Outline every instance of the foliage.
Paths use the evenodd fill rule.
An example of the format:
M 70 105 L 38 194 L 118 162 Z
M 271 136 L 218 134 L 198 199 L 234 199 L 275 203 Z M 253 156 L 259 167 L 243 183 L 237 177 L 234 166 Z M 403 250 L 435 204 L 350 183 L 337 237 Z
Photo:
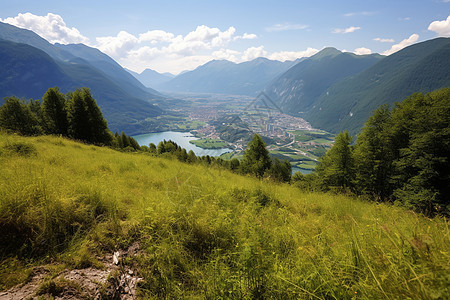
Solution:
M 249 173 L 256 176 L 260 178 L 263 177 L 264 173 L 271 167 L 271 161 L 266 145 L 262 139 L 258 134 L 255 134 L 252 140 L 248 145 L 247 149 L 244 154 L 242 162 L 242 168 L 245 173 Z
M 384 105 L 377 109 L 367 122 L 358 138 L 353 154 L 349 145 L 351 140 L 346 132 L 339 134 L 335 144 L 322 160 L 316 170 L 323 189 L 335 186 L 343 188 L 349 187 L 358 194 L 367 195 L 377 200 L 394 202 L 431 216 L 437 213 L 448 215 L 450 211 L 450 160 L 450 87 L 423 95 L 419 93 L 414 94 L 399 104 L 391 111 Z M 353 160 L 356 167 L 353 169 Z
M 354 173 L 355 172 L 353 155 L 351 146 L 350 146 L 352 139 L 347 131 L 344 131 L 336 136 L 335 142 L 331 149 L 320 159 L 320 163 L 316 168 L 317 173 L 322 186 L 326 189 L 329 187 L 340 187 L 344 189 L 351 188 L 353 183 Z
M 366 123 L 361 134 L 358 137 L 354 153 L 356 164 L 356 176 L 355 185 L 357 190 L 361 193 L 372 195 L 380 199 L 387 199 L 392 193 L 392 186 L 390 181 L 392 175 L 393 167 L 392 165 L 394 152 L 391 131 L 391 115 L 387 105 L 383 105 L 375 111 Z
M 290 162 L 287 160 L 281 161 L 277 158 L 274 158 L 271 165 L 270 169 L 266 171 L 266 176 L 276 181 L 283 182 L 290 182 L 292 170 Z
M 394 162 L 395 172 L 392 180 L 396 182 L 394 194 L 397 200 L 409 207 L 431 214 L 438 212 L 448 214 L 450 213 L 450 94 L 450 87 L 424 95 L 420 94 L 415 94 L 398 105 L 392 112 L 393 123 L 393 136 L 397 140 L 396 149 L 398 156 Z
M 4 104 L 0 108 L 0 127 L 6 129 L 25 135 L 35 135 L 41 133 L 41 129 L 39 125 L 39 121 L 32 111 L 31 111 L 29 103 L 34 103 L 32 102 L 26 103 L 26 102 L 15 97 L 7 97 Z
M 60 134 L 66 136 L 68 135 L 68 122 L 66 108 L 66 103 L 65 95 L 61 93 L 57 87 L 53 88 L 49 88 L 42 98 L 42 123 L 46 133 L 51 134 Z
M 100 109 L 97 105 L 88 88 L 81 88 L 70 94 L 69 98 L 67 101 L 67 114 L 69 126 L 68 131 L 70 136 L 76 139 L 96 144 L 102 144 L 109 145 L 112 139 L 112 135 L 107 126 L 107 122 L 104 118 Z

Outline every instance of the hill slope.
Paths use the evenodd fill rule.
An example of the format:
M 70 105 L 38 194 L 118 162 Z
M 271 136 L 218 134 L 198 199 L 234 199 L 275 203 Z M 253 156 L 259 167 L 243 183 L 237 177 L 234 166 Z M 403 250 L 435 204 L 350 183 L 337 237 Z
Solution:
M 89 47 L 83 44 L 72 44 L 66 45 L 56 44 L 55 46 L 64 50 L 70 53 L 76 57 L 81 58 L 85 60 L 94 67 L 106 74 L 111 80 L 123 89 L 129 94 L 144 99 L 148 98 L 151 99 L 152 95 L 148 94 L 151 93 L 154 95 L 161 95 L 157 91 L 145 86 L 138 80 L 123 68 L 115 61 L 111 58 L 97 49 Z
M 0 40 L 0 94 L 1 98 L 14 95 L 20 98 L 40 98 L 50 86 L 59 86 L 65 90 L 74 84 L 69 76 L 63 70 L 49 55 L 42 51 L 29 45 L 16 43 L 8 41 Z
M 337 83 L 326 90 L 316 101 L 313 108 L 305 114 L 305 118 L 314 126 L 332 132 L 338 132 L 346 129 L 353 133 L 357 132 L 375 109 L 383 104 L 392 104 L 405 98 L 416 91 L 424 93 L 450 86 L 450 38 L 438 38 L 410 46 L 383 59 L 376 64 L 362 72 Z
M 135 274 L 144 279 L 138 284 L 138 295 L 143 298 L 294 298 L 309 299 L 361 297 L 370 299 L 391 298 L 409 298 L 414 299 L 445 298 L 450 292 L 448 279 L 450 245 L 447 220 L 425 218 L 397 207 L 370 203 L 347 197 L 303 192 L 293 186 L 273 184 L 200 164 L 191 165 L 138 153 L 122 153 L 111 150 L 82 144 L 56 137 L 37 137 L 27 138 L 0 133 L 0 230 L 0 249 L 1 253 L 0 286 L 2 290 L 25 281 L 35 283 L 37 295 L 57 297 L 66 294 L 89 293 L 88 285 L 77 279 L 96 270 L 109 270 L 111 262 L 103 259 L 118 250 L 120 265 L 126 274 L 118 270 L 93 282 L 90 288 L 108 294 L 126 275 Z M 137 246 L 136 255 L 125 256 L 133 244 Z M 77 276 L 66 277 L 67 271 L 75 268 Z
M 140 131 L 134 124 L 141 120 L 161 114 L 161 109 L 153 104 L 156 100 L 160 101 L 165 99 L 158 94 L 154 94 L 109 57 L 97 50 L 83 45 L 54 46 L 31 31 L 22 29 L 0 22 L 0 38 L 10 42 L 1 44 L 4 57 L 0 58 L 8 68 L 1 70 L 0 98 L 11 96 L 39 99 L 49 87 L 59 86 L 62 92 L 72 91 L 76 88 L 85 86 L 90 88 L 109 123 L 109 127 L 114 131 L 126 130 L 132 134 Z M 16 54 L 14 48 L 19 46 L 21 51 Z M 132 133 L 131 128 L 136 128 Z M 33 67 L 28 68 L 28 64 Z
M 379 55 L 363 55 L 361 56 L 349 53 L 343 53 L 333 48 L 326 48 L 315 55 L 297 64 L 274 80 L 269 86 L 264 89 L 266 93 L 274 102 L 278 103 L 280 108 L 287 113 L 297 115 L 310 109 L 315 105 L 316 101 L 323 92 L 333 84 L 348 76 L 356 74 L 376 63 L 383 57 Z
M 177 92 L 217 93 L 230 94 L 238 94 L 254 96 L 263 89 L 266 84 L 275 77 L 288 69 L 298 61 L 290 61 L 282 62 L 269 60 L 265 58 L 258 58 L 250 61 L 237 64 L 226 60 L 213 60 L 191 71 L 179 75 L 158 87 L 162 90 Z

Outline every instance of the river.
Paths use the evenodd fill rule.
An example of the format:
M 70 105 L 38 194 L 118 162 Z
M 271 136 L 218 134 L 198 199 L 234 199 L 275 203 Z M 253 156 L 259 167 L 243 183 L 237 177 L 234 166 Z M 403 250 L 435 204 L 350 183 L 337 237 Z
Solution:
M 214 156 L 219 156 L 224 153 L 231 152 L 232 150 L 227 148 L 215 149 L 204 149 L 197 146 L 188 142 L 191 140 L 199 139 L 188 132 L 181 132 L 167 131 L 165 132 L 160 132 L 154 133 L 144 134 L 133 136 L 133 137 L 142 147 L 143 145 L 148 146 L 151 142 L 157 146 L 160 141 L 167 140 L 165 141 L 171 140 L 173 141 L 183 148 L 188 152 L 191 150 L 198 156 L 207 156 L 205 155 Z

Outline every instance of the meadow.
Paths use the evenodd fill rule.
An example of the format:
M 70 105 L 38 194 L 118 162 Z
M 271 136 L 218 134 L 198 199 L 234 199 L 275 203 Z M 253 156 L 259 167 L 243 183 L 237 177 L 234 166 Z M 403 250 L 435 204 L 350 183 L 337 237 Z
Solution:
M 24 137 L 0 132 L 0 291 L 26 281 L 35 266 L 46 266 L 52 269 L 55 277 L 62 269 L 74 269 L 89 266 L 102 268 L 98 257 L 139 242 L 141 253 L 125 263 L 132 264 L 143 279 L 137 288 L 140 298 L 237 299 L 444 299 L 450 296 L 450 241 L 448 220 L 438 217 L 430 219 L 401 207 L 371 202 L 351 196 L 304 191 L 292 184 L 279 184 L 233 173 L 227 170 L 199 164 L 182 163 L 170 156 L 156 157 L 149 153 L 124 153 L 105 147 L 97 147 L 54 136 Z

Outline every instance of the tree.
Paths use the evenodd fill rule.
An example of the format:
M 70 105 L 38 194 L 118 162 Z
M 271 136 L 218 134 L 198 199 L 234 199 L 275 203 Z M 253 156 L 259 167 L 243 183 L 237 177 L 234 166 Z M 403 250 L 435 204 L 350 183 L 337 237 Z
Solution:
M 275 157 L 270 168 L 267 172 L 267 175 L 271 178 L 276 181 L 283 182 L 290 182 L 291 178 L 292 169 L 291 165 L 288 160 L 286 160 L 282 161 Z
M 392 193 L 393 188 L 391 182 L 391 178 L 393 169 L 394 151 L 392 147 L 391 136 L 392 136 L 391 127 L 392 127 L 391 114 L 387 105 L 381 105 L 367 121 L 361 133 L 358 137 L 354 152 L 356 171 L 355 188 L 358 192 L 375 196 L 381 200 L 387 199 Z
M 187 155 L 187 162 L 192 163 L 196 162 L 197 160 L 197 158 L 194 152 L 192 151 L 194 150 L 190 150 Z
M 244 154 L 242 162 L 242 168 L 245 173 L 249 173 L 254 175 L 260 178 L 262 178 L 264 174 L 271 166 L 271 161 L 268 150 L 266 149 L 266 145 L 262 139 L 258 134 L 255 134 L 252 140 L 248 145 L 247 149 Z
M 330 189 L 330 187 L 337 187 L 345 189 L 352 188 L 355 175 L 354 162 L 351 144 L 352 139 L 347 130 L 338 134 L 334 144 L 330 150 L 322 157 L 316 169 L 322 188 L 326 190 Z
M 66 100 L 64 94 L 61 93 L 57 87 L 53 88 L 49 88 L 46 92 L 43 97 L 42 106 L 42 116 L 43 126 L 46 133 L 51 134 L 57 134 L 68 135 L 68 126 L 67 113 L 65 107 L 65 102 Z
M 426 94 L 416 94 L 397 105 L 392 114 L 395 122 L 396 136 L 406 135 L 409 143 L 404 143 L 398 151 L 398 159 L 394 162 L 395 174 L 392 179 L 398 183 L 398 188 L 394 190 L 394 195 L 398 201 L 410 208 L 432 215 L 438 212 L 449 215 L 450 209 L 450 87 Z M 409 130 L 405 133 L 398 132 L 403 126 L 407 126 Z
M 240 165 L 240 161 L 236 158 L 233 158 L 230 160 L 229 167 L 232 171 L 237 171 L 239 169 Z
M 113 137 L 107 126 L 107 123 L 102 114 L 102 113 L 95 100 L 92 96 L 88 88 L 81 88 L 72 93 L 71 94 L 66 106 L 67 107 L 68 125 L 69 123 L 68 131 L 69 135 L 73 138 L 96 144 L 103 144 L 107 145 L 111 144 Z
M 9 97 L 4 99 L 5 103 L 0 107 L 0 127 L 14 131 L 24 135 L 33 135 L 41 133 L 41 129 L 37 118 L 32 112 L 30 108 L 24 101 L 19 99 L 15 97 Z

